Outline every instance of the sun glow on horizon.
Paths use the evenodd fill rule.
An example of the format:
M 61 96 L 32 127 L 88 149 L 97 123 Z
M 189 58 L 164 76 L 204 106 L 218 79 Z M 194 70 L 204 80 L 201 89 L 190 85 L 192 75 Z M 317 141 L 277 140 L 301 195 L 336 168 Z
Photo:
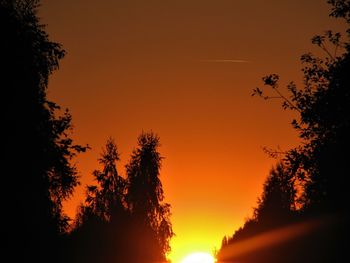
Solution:
M 202 252 L 196 252 L 188 255 L 180 262 L 183 263 L 214 263 L 215 261 L 214 257 L 211 254 Z

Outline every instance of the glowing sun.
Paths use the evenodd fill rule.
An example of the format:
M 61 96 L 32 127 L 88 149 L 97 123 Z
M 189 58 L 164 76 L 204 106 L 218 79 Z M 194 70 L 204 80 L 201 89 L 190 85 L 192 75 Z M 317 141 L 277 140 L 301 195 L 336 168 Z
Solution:
M 185 257 L 181 262 L 182 263 L 214 263 L 215 261 L 213 256 L 208 253 L 198 252 L 194 253 L 193 253 Z

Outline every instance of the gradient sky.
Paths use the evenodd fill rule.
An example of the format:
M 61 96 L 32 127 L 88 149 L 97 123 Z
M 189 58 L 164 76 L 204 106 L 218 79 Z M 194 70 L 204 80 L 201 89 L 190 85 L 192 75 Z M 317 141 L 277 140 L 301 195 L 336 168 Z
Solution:
M 261 77 L 269 73 L 279 73 L 283 83 L 301 79 L 300 55 L 310 50 L 314 50 L 310 43 L 311 37 L 328 29 L 341 30 L 343 24 L 328 17 L 329 10 L 325 0 L 249 0 L 137 0 L 133 1 L 91 0 L 44 0 L 39 14 L 45 24 L 52 40 L 62 43 L 68 53 L 59 70 L 51 77 L 49 85 L 49 97 L 62 106 L 70 109 L 73 116 L 74 138 L 81 144 L 88 143 L 93 149 L 76 159 L 82 184 L 65 207 L 68 214 L 74 217 L 77 204 L 83 200 L 85 185 L 92 183 L 92 171 L 98 167 L 97 159 L 108 136 L 114 137 L 121 152 L 120 173 L 125 174 L 124 167 L 141 131 L 153 130 L 160 136 L 162 145 L 160 150 L 164 158 L 161 176 L 167 201 L 172 205 L 172 221 L 176 236 L 171 242 L 173 250 L 170 257 L 176 263 L 189 252 L 202 251 L 210 252 L 219 247 L 224 235 L 231 235 L 251 213 L 262 188 L 262 184 L 274 161 L 261 151 L 262 146 L 288 148 L 297 143 L 297 136 L 290 126 L 291 114 L 280 109 L 278 101 L 267 103 L 251 96 L 252 89 L 261 85 Z

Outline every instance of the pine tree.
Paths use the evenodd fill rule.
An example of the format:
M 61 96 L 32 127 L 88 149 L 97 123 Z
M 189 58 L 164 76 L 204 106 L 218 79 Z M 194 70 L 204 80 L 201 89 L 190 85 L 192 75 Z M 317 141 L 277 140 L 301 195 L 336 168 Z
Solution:
M 149 133 L 142 133 L 138 138 L 138 147 L 133 151 L 130 162 L 126 167 L 128 184 L 127 203 L 132 214 L 146 226 L 150 227 L 153 231 L 161 250 L 161 254 L 163 258 L 170 249 L 169 243 L 170 239 L 173 235 L 172 226 L 170 220 L 170 205 L 164 202 L 163 204 L 164 196 L 162 184 L 159 178 L 162 158 L 158 150 L 160 145 L 158 136 L 151 132 Z
M 98 184 L 97 186 L 91 185 L 87 187 L 87 193 L 88 195 L 86 200 L 87 206 L 91 208 L 94 213 L 101 218 L 108 221 L 117 210 L 124 210 L 124 199 L 126 183 L 124 178 L 119 175 L 117 170 L 116 163 L 119 159 L 119 155 L 116 144 L 112 138 L 109 138 L 106 143 L 106 147 L 103 151 L 99 160 L 99 162 L 103 167 L 102 171 L 96 169 L 93 173 L 93 175 Z
M 294 178 L 293 174 L 290 174 L 289 172 L 283 164 L 284 163 L 279 162 L 276 166 L 271 169 L 270 173 L 265 182 L 263 188 L 263 192 L 261 196 L 258 201 L 258 207 L 255 209 L 254 214 L 255 219 L 260 223 L 264 225 L 268 225 L 276 227 L 276 224 L 286 224 L 289 216 L 290 216 L 292 211 L 295 210 L 296 192 Z

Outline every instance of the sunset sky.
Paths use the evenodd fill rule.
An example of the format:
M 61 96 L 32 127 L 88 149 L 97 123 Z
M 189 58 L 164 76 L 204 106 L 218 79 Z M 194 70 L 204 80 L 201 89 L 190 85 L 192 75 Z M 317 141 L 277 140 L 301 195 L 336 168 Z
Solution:
M 124 166 L 136 144 L 137 136 L 143 131 L 152 130 L 160 136 L 162 146 L 160 150 L 164 157 L 161 178 L 167 201 L 172 205 L 172 223 L 176 234 L 171 243 L 173 251 L 169 257 L 176 263 L 190 252 L 210 252 L 219 247 L 224 235 L 231 235 L 251 213 L 262 190 L 262 184 L 275 160 L 269 158 L 262 150 L 263 146 L 285 150 L 299 142 L 290 125 L 291 113 L 281 110 L 278 101 L 265 102 L 251 96 L 252 89 L 261 85 L 261 77 L 270 73 L 279 73 L 284 84 L 294 79 L 298 84 L 301 77 L 300 55 L 314 49 L 310 43 L 311 36 L 329 29 L 342 30 L 344 25 L 338 21 L 328 18 L 329 8 L 325 0 L 249 0 L 134 0 L 127 1 L 113 0 L 44 0 L 39 14 L 49 33 L 51 40 L 61 43 L 67 52 L 59 70 L 49 80 L 49 97 L 63 107 L 68 107 L 73 115 L 74 131 L 73 137 L 81 144 L 88 144 L 93 148 L 75 160 L 81 177 L 82 186 L 78 188 L 75 195 L 66 205 L 66 212 L 73 218 L 77 205 L 83 200 L 85 184 L 92 184 L 92 170 L 99 168 L 97 159 L 108 137 L 113 136 L 121 153 L 120 172 L 125 176 Z

